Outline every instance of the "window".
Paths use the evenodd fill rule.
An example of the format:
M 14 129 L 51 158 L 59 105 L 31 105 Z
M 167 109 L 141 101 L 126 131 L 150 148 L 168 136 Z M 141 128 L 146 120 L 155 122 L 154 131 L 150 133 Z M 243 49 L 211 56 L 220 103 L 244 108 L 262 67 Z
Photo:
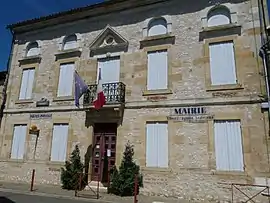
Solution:
M 230 120 L 228 121 L 222 120 L 218 121 L 214 121 L 214 130 L 215 148 L 216 162 L 216 166 L 217 170 L 228 171 L 242 171 L 244 170 L 242 145 L 242 140 L 240 122 L 239 120 Z
M 75 64 L 73 63 L 69 63 L 67 64 L 61 64 L 60 67 L 59 81 L 58 88 L 57 96 L 59 97 L 68 96 L 72 96 L 74 72 L 75 70 Z
M 208 27 L 224 25 L 232 23 L 231 22 L 231 18 L 229 9 L 223 6 L 224 7 L 218 7 L 214 9 L 210 10 L 207 17 Z
M 119 57 L 115 57 L 111 58 L 111 57 L 109 58 L 99 59 L 98 62 L 98 72 L 97 76 L 99 75 L 99 71 L 101 71 L 101 79 L 102 83 L 106 83 L 119 82 L 120 72 L 120 59 Z
M 34 79 L 35 69 L 33 68 L 29 69 L 24 69 L 22 75 L 21 87 L 20 88 L 19 100 L 30 99 L 32 99 L 32 94 Z
M 234 46 L 232 41 L 228 41 L 230 42 L 213 43 L 209 44 L 210 65 L 211 83 L 213 85 L 222 85 L 233 84 L 237 84 L 236 70 L 235 61 Z
M 146 125 L 146 166 L 149 167 L 153 167 L 164 168 L 168 167 L 168 130 L 167 123 L 149 123 L 147 124 Z
M 162 51 L 148 52 L 148 64 L 147 83 L 147 90 L 151 90 L 166 89 L 168 88 L 168 69 L 167 54 L 167 50 L 160 50 Z
M 167 21 L 163 18 L 157 18 L 159 19 L 154 19 L 149 22 L 148 27 L 148 36 L 154 36 L 158 35 L 167 34 Z
M 23 159 L 24 155 L 25 145 L 26 136 L 27 132 L 27 125 L 16 125 L 14 126 L 13 137 L 11 153 L 11 159 Z
M 74 33 L 74 35 L 67 36 L 64 40 L 63 46 L 63 50 L 73 49 L 77 48 L 77 37 Z
M 67 124 L 54 124 L 53 129 L 53 134 L 51 152 L 51 161 L 55 161 L 62 162 L 66 161 L 67 148 L 68 134 L 68 129 L 69 125 Z
M 32 42 L 34 43 L 30 43 L 27 47 L 27 51 L 26 55 L 27 57 L 39 55 L 39 47 L 37 42 Z

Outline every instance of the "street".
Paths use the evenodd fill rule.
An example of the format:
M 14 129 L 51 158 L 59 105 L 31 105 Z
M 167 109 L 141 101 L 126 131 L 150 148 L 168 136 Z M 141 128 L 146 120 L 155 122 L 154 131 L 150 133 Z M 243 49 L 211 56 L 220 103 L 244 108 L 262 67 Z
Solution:
M 50 197 L 44 196 L 30 195 L 14 193 L 2 192 L 0 192 L 0 203 L 40 203 L 84 203 L 89 202 L 89 201 L 66 199 L 62 198 Z

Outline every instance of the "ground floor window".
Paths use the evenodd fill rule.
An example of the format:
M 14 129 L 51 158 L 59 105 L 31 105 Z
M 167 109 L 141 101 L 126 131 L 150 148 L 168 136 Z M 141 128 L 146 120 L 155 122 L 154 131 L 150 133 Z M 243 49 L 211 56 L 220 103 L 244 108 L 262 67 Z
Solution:
M 25 150 L 25 143 L 27 131 L 27 125 L 15 125 L 14 127 L 13 134 L 13 138 L 11 150 L 11 159 L 23 159 Z
M 164 168 L 168 167 L 168 124 L 166 123 L 147 123 L 146 126 L 146 167 L 155 167 Z
M 216 168 L 217 170 L 226 171 L 244 171 L 243 154 L 241 128 L 240 120 L 218 120 L 214 121 L 214 130 L 215 148 L 216 164 Z
M 53 128 L 53 132 L 51 150 L 51 155 L 50 160 L 53 161 L 62 162 L 66 161 L 67 147 L 68 135 L 68 131 L 69 125 L 67 124 L 54 124 Z

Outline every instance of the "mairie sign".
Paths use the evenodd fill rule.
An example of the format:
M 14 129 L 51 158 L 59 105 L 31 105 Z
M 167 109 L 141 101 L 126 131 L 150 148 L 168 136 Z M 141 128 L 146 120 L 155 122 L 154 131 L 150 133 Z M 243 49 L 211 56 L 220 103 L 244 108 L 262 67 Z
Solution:
M 208 113 L 205 107 L 182 107 L 180 108 L 175 108 L 171 109 L 170 115 L 168 116 L 168 120 L 178 121 L 183 122 L 205 122 L 214 118 L 214 116 Z

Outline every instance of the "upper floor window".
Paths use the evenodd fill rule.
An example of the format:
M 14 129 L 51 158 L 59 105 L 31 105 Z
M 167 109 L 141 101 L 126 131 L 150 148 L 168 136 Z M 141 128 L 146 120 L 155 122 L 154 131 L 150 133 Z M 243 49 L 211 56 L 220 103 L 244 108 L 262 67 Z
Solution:
M 70 35 L 65 38 L 63 42 L 63 50 L 66 50 L 73 49 L 77 48 L 77 37 L 74 33 L 73 35 Z
M 211 10 L 209 12 L 207 16 L 207 21 L 208 27 L 224 25 L 230 24 L 231 22 L 231 18 L 230 11 L 227 7 L 223 6 L 222 7 L 218 7 Z
M 27 46 L 26 55 L 28 57 L 32 56 L 36 56 L 39 55 L 39 46 L 37 42 L 33 42 L 31 43 Z
M 158 35 L 167 34 L 168 30 L 167 32 L 167 21 L 163 18 L 156 18 L 158 19 L 154 19 L 149 22 L 148 27 L 148 36 L 154 36 Z

